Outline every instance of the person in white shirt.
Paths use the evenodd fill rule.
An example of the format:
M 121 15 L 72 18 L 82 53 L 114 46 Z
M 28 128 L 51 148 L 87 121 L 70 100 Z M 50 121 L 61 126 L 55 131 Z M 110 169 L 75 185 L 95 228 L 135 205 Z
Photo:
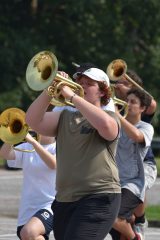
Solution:
M 8 167 L 17 168 L 22 168 L 23 172 L 23 183 L 17 223 L 17 236 L 22 240 L 26 240 L 30 239 L 35 240 L 49 240 L 49 235 L 52 230 L 53 224 L 53 213 L 51 209 L 51 205 L 55 197 L 56 191 L 55 192 L 56 164 L 55 152 L 56 146 L 55 139 L 52 137 L 40 136 L 39 142 L 33 137 L 28 133 L 26 136 L 26 142 L 20 144 L 14 148 L 10 144 L 4 143 L 0 150 L 0 156 L 7 160 Z M 26 149 L 32 152 L 25 152 Z M 21 148 L 23 151 L 16 150 Z

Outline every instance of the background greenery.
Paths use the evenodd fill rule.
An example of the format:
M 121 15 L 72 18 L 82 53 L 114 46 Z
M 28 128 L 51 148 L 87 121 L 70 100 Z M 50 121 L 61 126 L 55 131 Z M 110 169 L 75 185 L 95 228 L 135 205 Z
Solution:
M 152 206 L 147 206 L 146 210 L 146 214 L 148 221 L 152 222 L 150 221 L 156 221 L 160 222 L 160 207 L 159 205 L 156 205 Z M 156 224 L 154 223 L 153 227 L 156 227 Z M 160 225 L 158 226 L 159 228 L 160 226 Z
M 81 0 L 77 1 L 73 0 L 45 0 L 1 0 L 0 7 L 0 73 L 1 80 L 0 95 L 0 112 L 9 107 L 19 107 L 26 110 L 37 94 L 28 88 L 25 78 L 25 74 L 28 63 L 33 56 L 40 51 L 45 50 L 50 50 L 57 56 L 59 64 L 59 69 L 64 70 L 72 76 L 75 69 L 72 65 L 72 61 L 79 63 L 86 62 L 92 62 L 105 71 L 107 66 L 113 59 L 122 58 L 127 62 L 128 68 L 134 69 L 140 75 L 144 82 L 145 89 L 151 93 L 160 105 L 160 98 L 159 94 L 160 84 L 159 78 L 160 54 L 160 0 L 96 0 Z M 160 129 L 159 106 L 153 121 L 155 129 L 156 135 L 160 135 Z

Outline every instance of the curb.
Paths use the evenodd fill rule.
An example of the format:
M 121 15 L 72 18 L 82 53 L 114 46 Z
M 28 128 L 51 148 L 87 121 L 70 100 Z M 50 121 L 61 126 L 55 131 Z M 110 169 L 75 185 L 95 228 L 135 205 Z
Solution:
M 149 220 L 148 227 L 160 228 L 160 221 L 152 220 L 150 222 Z

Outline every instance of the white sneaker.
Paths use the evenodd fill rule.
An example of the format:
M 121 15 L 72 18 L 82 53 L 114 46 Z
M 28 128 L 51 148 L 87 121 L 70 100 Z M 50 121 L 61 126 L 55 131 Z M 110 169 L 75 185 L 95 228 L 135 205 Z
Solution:
M 141 233 L 135 233 L 138 238 L 138 240 L 144 240 L 144 239 Z
M 134 232 L 138 234 L 140 233 L 142 236 L 144 240 L 145 240 L 145 231 L 148 226 L 148 222 L 149 221 L 145 220 L 145 223 L 138 223 L 133 226 Z

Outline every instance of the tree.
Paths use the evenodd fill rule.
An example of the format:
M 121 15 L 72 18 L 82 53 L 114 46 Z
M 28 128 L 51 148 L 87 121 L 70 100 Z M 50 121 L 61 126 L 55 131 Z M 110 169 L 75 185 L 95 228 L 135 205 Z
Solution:
M 85 62 L 92 62 L 101 68 L 106 71 L 108 64 L 114 59 L 121 58 L 126 61 L 128 68 L 134 69 L 140 75 L 144 82 L 145 89 L 149 91 L 159 102 L 159 76 L 160 54 L 159 46 L 160 40 L 159 26 L 160 18 L 160 2 L 157 0 L 146 0 L 142 1 L 136 0 L 114 0 L 116 1 L 108 0 L 83 0 L 79 1 L 71 0 L 66 1 L 62 0 L 53 1 L 51 0 L 46 1 L 16 0 L 7 0 L 1 1 L 0 10 L 0 33 L 1 55 L 0 61 L 1 67 L 1 88 L 0 111 L 13 105 L 24 109 L 25 110 L 37 94 L 29 89 L 25 80 L 25 72 L 28 63 L 33 56 L 40 51 L 47 50 L 54 52 L 58 59 L 59 68 L 67 72 L 72 76 L 75 69 L 71 64 L 73 61 L 78 63 Z M 154 121 L 156 132 L 160 134 L 158 126 L 160 124 L 159 112 L 157 111 Z

